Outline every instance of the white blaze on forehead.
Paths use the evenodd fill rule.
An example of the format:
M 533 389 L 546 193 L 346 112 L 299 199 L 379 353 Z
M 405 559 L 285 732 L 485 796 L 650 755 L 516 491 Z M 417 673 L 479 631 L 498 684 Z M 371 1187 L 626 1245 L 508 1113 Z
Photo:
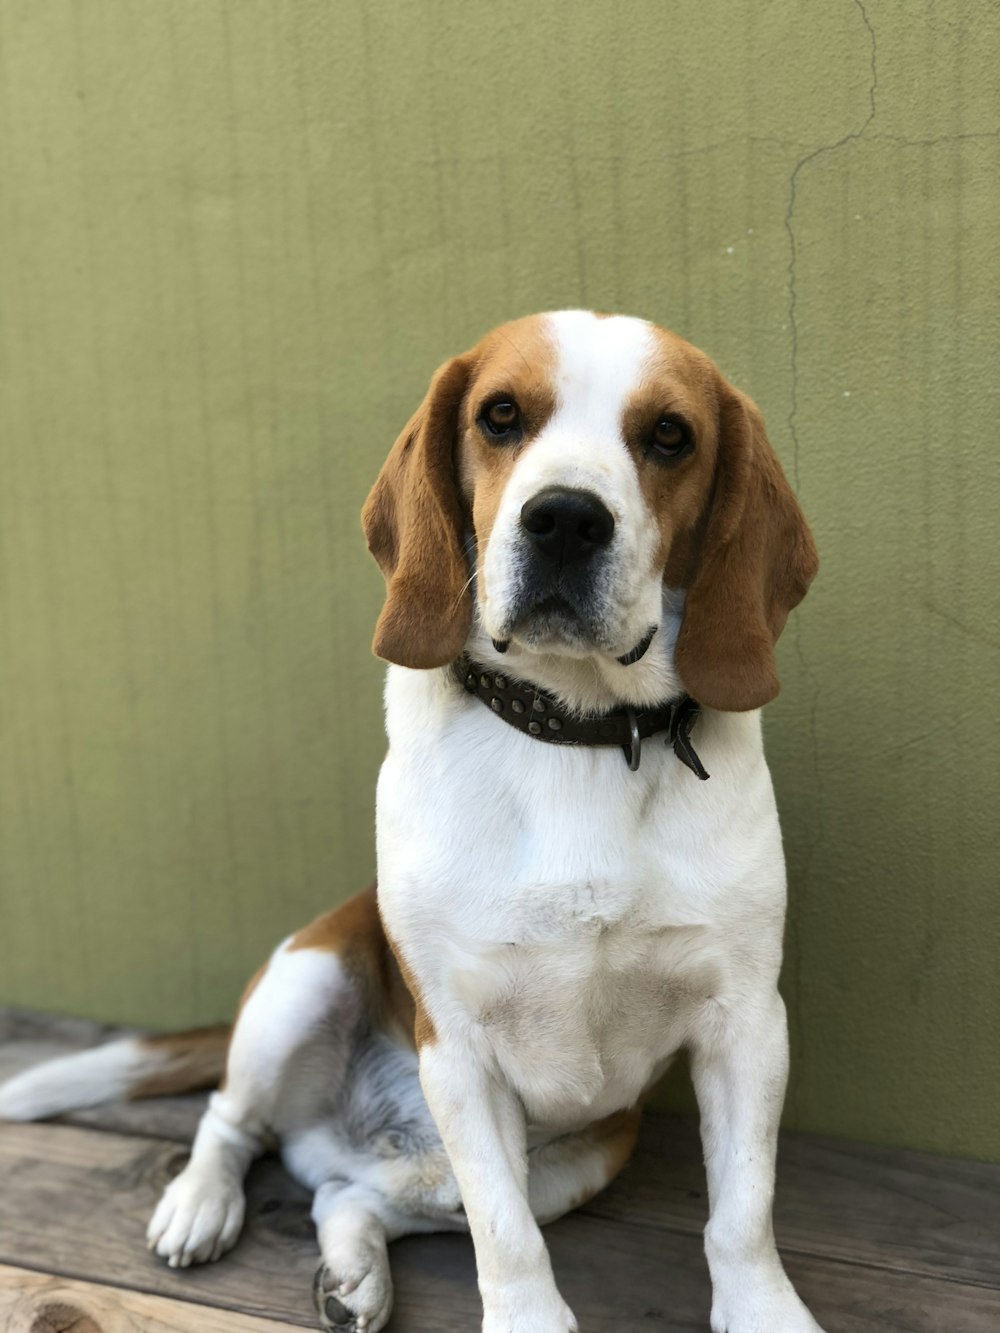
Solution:
M 560 311 L 546 316 L 557 351 L 556 385 L 558 426 L 587 438 L 621 439 L 624 407 L 646 372 L 655 349 L 652 328 L 645 321 L 623 316 L 599 317 L 586 311 Z
M 556 401 L 555 410 L 513 464 L 481 562 L 477 595 L 484 625 L 492 637 L 508 638 L 523 612 L 525 569 L 532 565 L 533 544 L 520 519 L 526 502 L 548 488 L 586 491 L 598 498 L 614 519 L 613 537 L 590 568 L 592 637 L 613 657 L 629 652 L 662 617 L 662 570 L 654 563 L 662 536 L 642 490 L 637 462 L 623 435 L 623 416 L 631 398 L 656 361 L 656 332 L 643 321 L 626 317 L 598 317 L 588 312 L 566 311 L 545 315 L 545 328 L 556 357 L 552 372 Z

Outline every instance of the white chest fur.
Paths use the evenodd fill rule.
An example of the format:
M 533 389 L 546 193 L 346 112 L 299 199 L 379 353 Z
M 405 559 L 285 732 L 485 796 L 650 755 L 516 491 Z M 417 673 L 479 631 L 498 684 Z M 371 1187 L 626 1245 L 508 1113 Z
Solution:
M 641 769 L 631 773 L 618 750 L 547 746 L 509 729 L 457 688 L 448 673 L 390 669 L 386 695 L 390 749 L 378 785 L 379 898 L 388 929 L 416 977 L 433 1024 L 468 1042 L 517 1090 L 533 1124 L 567 1129 L 633 1103 L 679 1047 L 712 1022 L 718 1007 L 737 1003 L 744 971 L 778 970 L 784 898 L 783 862 L 772 790 L 761 748 L 759 714 L 706 714 L 697 722 L 697 748 L 713 777 L 701 784 L 657 737 L 645 743 Z

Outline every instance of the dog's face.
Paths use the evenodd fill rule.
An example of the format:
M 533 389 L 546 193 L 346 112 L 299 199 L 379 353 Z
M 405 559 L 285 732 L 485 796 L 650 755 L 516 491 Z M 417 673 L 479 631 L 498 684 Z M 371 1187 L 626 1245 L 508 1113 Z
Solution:
M 637 319 L 572 311 L 536 316 L 503 326 L 439 370 L 422 405 L 399 438 L 366 505 L 364 521 L 371 548 L 388 578 L 388 597 L 375 638 L 378 655 L 414 668 L 445 665 L 463 651 L 474 614 L 491 639 L 526 651 L 617 662 L 624 667 L 642 655 L 662 623 L 665 587 L 685 592 L 676 666 L 688 691 L 706 705 L 728 708 L 754 708 L 777 693 L 772 644 L 816 569 L 812 540 L 751 403 L 727 384 L 709 358 L 677 336 Z
M 520 322 L 486 338 L 462 407 L 458 452 L 460 484 L 471 514 L 477 553 L 477 590 L 481 620 L 491 639 L 581 658 L 598 653 L 621 659 L 647 644 L 662 615 L 662 588 L 672 553 L 678 585 L 685 573 L 677 535 L 692 530 L 713 472 L 715 407 L 711 368 L 704 357 L 673 336 L 634 319 L 566 312 Z

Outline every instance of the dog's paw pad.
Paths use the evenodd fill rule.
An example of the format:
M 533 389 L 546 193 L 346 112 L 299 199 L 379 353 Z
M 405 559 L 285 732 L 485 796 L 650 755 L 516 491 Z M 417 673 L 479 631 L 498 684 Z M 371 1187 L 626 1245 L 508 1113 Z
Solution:
M 391 1311 L 392 1291 L 387 1264 L 377 1263 L 359 1276 L 355 1271 L 348 1277 L 342 1277 L 328 1265 L 322 1265 L 317 1272 L 313 1289 L 314 1299 L 321 1326 L 327 1333 L 377 1333 L 387 1321 Z
M 358 1329 L 358 1324 L 354 1315 L 333 1295 L 324 1297 L 320 1313 L 322 1322 L 327 1328 L 340 1330 L 344 1333 Z

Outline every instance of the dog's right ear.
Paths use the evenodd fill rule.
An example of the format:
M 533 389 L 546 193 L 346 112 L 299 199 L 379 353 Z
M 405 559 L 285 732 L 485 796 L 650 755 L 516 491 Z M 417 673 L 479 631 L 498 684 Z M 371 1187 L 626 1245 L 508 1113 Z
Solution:
M 447 665 L 462 653 L 471 627 L 473 606 L 469 562 L 463 547 L 465 523 L 456 471 L 456 449 L 459 413 L 469 381 L 470 363 L 460 356 L 444 364 L 434 376 L 424 400 L 395 443 L 363 508 L 362 522 L 369 548 L 386 578 L 387 596 L 374 633 L 373 652 L 382 659 L 410 668 L 429 668 Z
M 686 593 L 685 610 L 675 652 L 676 667 L 687 691 L 700 703 L 719 710 L 746 711 L 761 707 L 777 695 L 779 687 L 774 647 L 791 609 L 801 601 L 817 571 L 818 557 L 813 537 L 765 430 L 757 405 L 720 378 L 718 444 L 714 489 L 706 515 L 699 562 Z

